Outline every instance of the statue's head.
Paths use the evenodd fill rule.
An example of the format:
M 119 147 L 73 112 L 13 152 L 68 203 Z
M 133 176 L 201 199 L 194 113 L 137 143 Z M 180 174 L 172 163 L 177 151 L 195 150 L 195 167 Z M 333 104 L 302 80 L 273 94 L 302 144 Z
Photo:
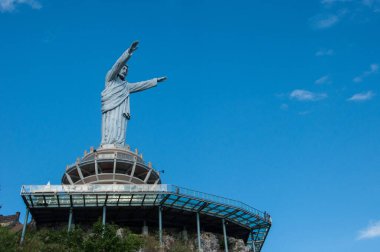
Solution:
M 120 79 L 125 80 L 126 75 L 127 77 L 128 71 L 128 66 L 126 65 L 124 65 L 121 69 L 118 75 Z

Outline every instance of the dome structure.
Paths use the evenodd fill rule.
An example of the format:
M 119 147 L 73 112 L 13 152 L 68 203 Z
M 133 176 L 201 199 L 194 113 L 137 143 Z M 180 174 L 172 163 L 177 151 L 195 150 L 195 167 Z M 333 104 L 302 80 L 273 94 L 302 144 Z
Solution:
M 68 165 L 61 181 L 63 185 L 97 184 L 161 184 L 161 181 L 159 172 L 152 168 L 151 162 L 146 163 L 143 159 L 142 154 L 139 155 L 138 150 L 131 151 L 129 146 L 123 147 L 112 145 L 107 145 L 95 150 L 96 149 L 91 148 L 89 153 L 86 152 L 82 158 L 78 158 L 74 164 Z

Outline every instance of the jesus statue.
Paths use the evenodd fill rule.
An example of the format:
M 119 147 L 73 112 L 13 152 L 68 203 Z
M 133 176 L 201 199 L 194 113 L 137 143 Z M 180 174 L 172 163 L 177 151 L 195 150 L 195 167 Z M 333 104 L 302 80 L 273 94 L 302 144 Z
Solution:
M 102 112 L 102 139 L 101 144 L 102 146 L 110 144 L 121 146 L 124 146 L 126 138 L 126 133 L 127 123 L 131 116 L 130 113 L 130 106 L 129 97 L 131 93 L 139 92 L 156 86 L 158 82 L 166 81 L 167 77 L 161 77 L 134 83 L 129 83 L 126 79 L 128 71 L 128 67 L 126 64 L 130 57 L 132 56 L 133 52 L 137 50 L 138 43 L 136 40 L 120 57 L 106 75 L 105 84 L 105 89 L 101 92 Z

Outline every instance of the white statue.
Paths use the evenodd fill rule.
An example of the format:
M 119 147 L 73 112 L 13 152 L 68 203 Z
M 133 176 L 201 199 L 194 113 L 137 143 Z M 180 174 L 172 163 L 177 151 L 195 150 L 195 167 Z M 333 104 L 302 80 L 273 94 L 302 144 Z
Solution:
M 101 92 L 102 100 L 102 146 L 109 144 L 119 145 L 123 146 L 125 144 L 127 123 L 130 118 L 130 110 L 129 97 L 131 93 L 142 91 L 156 86 L 158 82 L 161 82 L 167 79 L 166 77 L 161 77 L 135 83 L 128 83 L 126 79 L 128 71 L 128 67 L 126 63 L 137 48 L 138 43 L 136 40 L 121 56 L 107 73 L 105 81 L 105 89 Z

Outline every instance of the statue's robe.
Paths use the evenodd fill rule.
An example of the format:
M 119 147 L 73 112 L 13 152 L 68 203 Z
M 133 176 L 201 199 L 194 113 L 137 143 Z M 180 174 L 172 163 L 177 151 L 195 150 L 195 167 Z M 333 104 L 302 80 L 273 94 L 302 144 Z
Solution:
M 125 145 L 127 123 L 130 117 L 130 106 L 129 97 L 131 93 L 142 91 L 149 88 L 155 87 L 157 84 L 157 78 L 145 81 L 134 83 L 129 83 L 120 79 L 117 77 L 106 82 L 106 88 L 101 92 L 102 110 L 102 145 L 108 144 Z

